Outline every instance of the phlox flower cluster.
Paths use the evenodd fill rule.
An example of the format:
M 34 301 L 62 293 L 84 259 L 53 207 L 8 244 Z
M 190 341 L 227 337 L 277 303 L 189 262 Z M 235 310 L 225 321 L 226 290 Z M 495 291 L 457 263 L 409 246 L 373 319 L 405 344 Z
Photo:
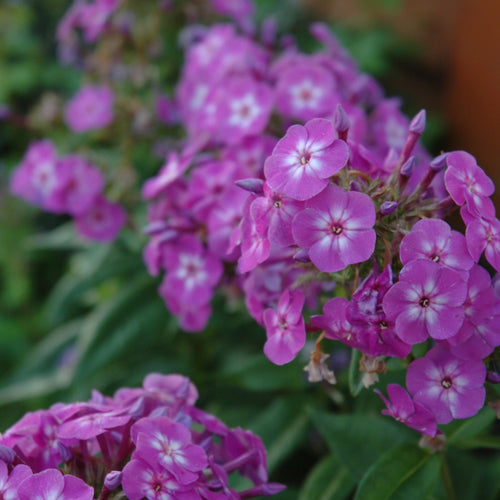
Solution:
M 313 34 L 325 44 L 323 52 L 306 56 L 292 45 L 281 52 L 223 24 L 209 29 L 188 46 L 185 64 L 175 97 L 181 124 L 187 129 L 187 139 L 178 152 L 172 152 L 158 175 L 144 185 L 143 196 L 151 200 L 149 233 L 152 237 L 144 253 L 150 273 L 167 272 L 160 290 L 170 310 L 181 317 L 181 325 L 188 329 L 202 329 L 208 316 L 206 311 L 194 320 L 189 302 L 180 305 L 179 287 L 168 287 L 170 254 L 190 253 L 186 232 L 198 239 L 198 262 L 206 261 L 205 269 L 192 272 L 204 287 L 198 296 L 208 299 L 217 280 L 208 280 L 209 268 L 217 269 L 203 253 L 236 266 L 222 279 L 239 285 L 250 313 L 266 330 L 265 354 L 274 364 L 291 362 L 306 344 L 306 332 L 323 331 L 306 371 L 315 378 L 334 379 L 321 348 L 321 338 L 339 341 L 363 353 L 361 368 L 366 372 L 365 385 L 375 382 L 390 356 L 406 360 L 408 393 L 401 387 L 390 387 L 387 413 L 432 437 L 440 424 L 475 415 L 485 402 L 486 365 L 484 361 L 500 343 L 499 302 L 488 271 L 479 263 L 482 253 L 494 271 L 500 270 L 499 224 L 490 198 L 494 186 L 470 154 L 459 150 L 432 158 L 418 141 L 425 128 L 425 110 L 410 120 L 401 113 L 396 99 L 386 99 L 376 82 L 362 73 L 322 26 L 313 26 Z M 444 217 L 459 205 L 466 228 L 465 235 L 451 229 Z M 422 358 L 414 359 L 413 346 L 425 342 L 430 348 Z M 244 198 L 234 190 L 234 183 L 250 194 Z M 314 314 L 323 303 L 323 313 Z
M 120 205 L 108 200 L 104 194 L 105 179 L 101 171 L 81 156 L 72 154 L 61 157 L 57 153 L 55 145 L 50 140 L 42 140 L 31 143 L 21 162 L 13 172 L 10 186 L 12 193 L 47 211 L 60 214 L 67 214 L 74 218 L 75 226 L 79 234 L 85 238 L 101 241 L 109 241 L 115 238 L 125 223 L 126 215 Z
M 0 497 L 5 499 L 78 500 L 125 498 L 132 500 L 195 500 L 240 499 L 274 495 L 285 489 L 282 485 L 268 482 L 265 450 L 260 439 L 249 431 L 228 428 L 224 423 L 194 406 L 198 393 L 194 385 L 186 378 L 180 375 L 149 374 L 145 379 L 142 388 L 121 388 L 111 397 L 106 397 L 95 391 L 87 402 L 69 404 L 57 403 L 47 410 L 40 410 L 27 414 L 0 436 Z M 254 483 L 252 488 L 238 492 L 229 487 L 228 474 L 237 472 Z

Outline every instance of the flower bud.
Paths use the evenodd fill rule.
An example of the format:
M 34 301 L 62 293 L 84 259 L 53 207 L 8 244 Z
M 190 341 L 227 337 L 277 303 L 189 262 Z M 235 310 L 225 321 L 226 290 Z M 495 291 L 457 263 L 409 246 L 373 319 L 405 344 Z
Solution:
M 398 203 L 394 201 L 386 201 L 381 204 L 380 209 L 380 214 L 384 216 L 391 215 L 398 207 Z
M 0 460 L 4 461 L 5 463 L 10 464 L 14 461 L 16 457 L 16 453 L 10 448 L 6 446 L 2 445 L 0 445 Z
M 338 104 L 335 111 L 334 120 L 334 126 L 338 133 L 339 139 L 346 140 L 348 131 L 350 127 L 350 121 L 344 109 L 341 104 Z
M 122 472 L 120 471 L 110 471 L 106 476 L 104 480 L 104 486 L 109 490 L 113 490 L 119 487 L 121 483 L 122 479 Z
M 248 179 L 243 179 L 235 181 L 235 184 L 239 187 L 245 190 L 253 193 L 258 195 L 262 195 L 263 193 L 264 181 L 260 179 L 256 178 L 250 178 Z

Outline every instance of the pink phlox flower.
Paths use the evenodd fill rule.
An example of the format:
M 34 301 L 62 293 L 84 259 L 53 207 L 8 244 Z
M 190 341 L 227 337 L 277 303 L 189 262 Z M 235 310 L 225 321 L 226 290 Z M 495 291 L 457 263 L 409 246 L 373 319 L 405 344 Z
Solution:
M 57 196 L 56 193 L 67 185 L 69 178 L 69 172 L 59 163 L 55 147 L 51 141 L 47 140 L 44 140 L 31 143 L 20 164 L 14 169 L 10 183 L 10 189 L 13 194 L 22 198 L 27 201 L 44 209 L 50 211 L 60 213 L 65 211 L 65 207 Z
M 223 201 L 225 193 L 235 189 L 234 181 L 242 178 L 239 166 L 233 162 L 226 160 L 221 161 L 209 159 L 208 161 L 196 166 L 192 173 L 186 196 L 186 205 L 193 218 L 205 224 L 207 223 L 212 211 L 216 208 L 223 206 Z
M 450 227 L 445 221 L 438 219 L 422 219 L 415 224 L 410 233 L 405 236 L 402 241 L 400 247 L 400 258 L 403 265 L 415 259 L 429 259 L 445 267 L 464 273 L 464 279 L 467 279 L 467 271 L 473 266 L 474 262 L 467 249 L 466 241 L 463 235 L 456 231 L 452 231 Z
M 139 458 L 133 458 L 123 467 L 122 485 L 124 493 L 129 500 L 140 500 L 144 499 L 151 500 L 196 500 L 201 497 L 190 494 L 191 492 L 186 493 L 187 488 L 180 484 L 173 474 L 155 463 L 150 463 Z
M 224 157 L 228 159 L 240 167 L 241 171 L 241 175 L 245 178 L 261 176 L 263 171 L 265 159 L 270 155 L 277 142 L 277 138 L 269 135 L 261 134 L 258 135 L 245 137 L 240 143 L 228 145 L 223 151 Z
M 286 247 L 294 244 L 294 239 L 292 233 L 292 222 L 293 218 L 298 212 L 304 208 L 304 202 L 300 202 L 280 193 L 274 191 L 266 184 L 264 184 L 264 196 L 256 198 L 252 203 L 250 207 L 250 215 L 253 220 L 257 221 L 261 219 L 265 219 L 264 224 L 268 226 L 268 238 L 271 245 L 274 245 Z
M 330 72 L 311 58 L 304 60 L 300 57 L 296 64 L 290 65 L 280 74 L 276 83 L 276 107 L 283 116 L 297 119 L 304 122 L 317 117 L 325 117 L 329 116 L 340 98 L 336 92 L 336 86 L 334 78 Z
M 18 487 L 25 479 L 33 475 L 31 468 L 23 464 L 16 465 L 9 474 L 8 466 L 0 459 L 0 497 L 4 500 L 18 500 Z
M 223 268 L 220 260 L 207 250 L 198 238 L 193 235 L 182 235 L 175 243 L 167 246 L 164 255 L 164 266 L 167 272 L 162 288 L 165 293 L 181 304 L 189 305 L 191 307 L 203 306 L 209 302 L 213 294 L 214 288 L 222 276 Z
M 325 337 L 331 339 L 340 341 L 351 347 L 359 349 L 361 345 L 358 340 L 357 335 L 353 326 L 347 319 L 347 309 L 349 306 L 349 301 L 342 297 L 334 297 L 327 302 L 323 308 L 323 314 L 319 315 L 314 315 L 310 317 L 311 324 L 321 329 L 325 330 Z
M 418 402 L 414 402 L 405 389 L 396 384 L 387 384 L 387 391 L 389 398 L 388 401 L 378 389 L 374 391 L 382 398 L 388 409 L 382 410 L 382 414 L 390 416 L 399 421 L 423 434 L 433 437 L 438 433 L 435 417 L 431 412 Z
M 208 248 L 218 257 L 226 261 L 236 261 L 240 254 L 240 250 L 236 248 L 232 244 L 232 239 L 235 229 L 239 227 L 242 218 L 244 205 L 248 194 L 236 186 L 235 186 L 222 193 L 216 206 L 210 213 L 207 224 L 208 236 Z
M 467 225 L 465 235 L 468 250 L 475 262 L 478 262 L 483 252 L 486 259 L 495 269 L 496 271 L 500 271 L 500 221 L 494 217 L 490 218 L 476 217 L 466 208 L 462 207 L 461 212 L 462 217 Z
M 285 135 L 276 145 L 271 156 L 266 161 L 264 167 L 267 183 L 272 190 L 281 192 L 290 197 L 299 200 L 307 200 L 319 193 L 328 185 L 328 179 L 346 165 L 349 153 L 346 143 L 335 138 L 335 131 L 331 122 L 322 118 L 315 118 L 306 123 L 305 126 L 293 125 L 288 129 Z
M 472 417 L 482 408 L 485 398 L 485 391 L 484 384 L 486 376 L 486 368 L 482 360 L 475 360 L 465 361 L 459 359 L 442 347 L 437 346 L 432 349 L 422 358 L 417 359 L 410 364 L 407 371 L 406 384 L 410 393 L 413 397 L 414 401 L 423 405 L 435 415 L 437 423 L 444 424 L 448 423 L 453 419 L 460 419 Z
M 266 452 L 262 440 L 256 435 L 249 431 L 239 428 L 232 429 L 224 436 L 223 441 L 224 449 L 228 459 L 232 461 L 238 461 L 238 470 L 240 474 L 248 478 L 258 485 L 267 483 L 268 479 L 266 460 Z
M 149 463 L 159 465 L 171 473 L 182 484 L 188 484 L 198 480 L 198 472 L 202 471 L 208 464 L 206 453 L 200 446 L 191 443 L 191 433 L 185 425 L 177 423 L 166 417 L 142 418 L 132 426 L 131 435 L 136 447 L 133 458 L 140 458 Z
M 470 270 L 468 284 L 468 291 L 464 306 L 465 315 L 463 325 L 457 334 L 442 343 L 450 352 L 459 358 L 464 360 L 485 358 L 493 352 L 494 348 L 500 344 L 500 328 L 499 324 L 500 302 L 494 291 L 489 273 L 480 266 L 476 265 Z
M 149 179 L 145 182 L 142 188 L 142 195 L 144 199 L 149 200 L 163 194 L 168 186 L 179 178 L 188 168 L 191 162 L 191 155 L 179 155 L 175 152 L 171 152 L 168 156 L 164 164 L 156 176 Z
M 292 227 L 293 236 L 298 246 L 308 251 L 311 262 L 322 272 L 334 272 L 342 270 L 348 265 L 365 261 L 372 255 L 375 247 L 376 234 L 373 228 L 375 221 L 375 210 L 372 200 L 365 193 L 351 192 L 345 192 L 340 188 L 330 184 L 318 195 L 306 202 L 306 209 L 298 213 L 293 220 Z
M 395 98 L 382 101 L 376 108 L 370 118 L 372 131 L 376 145 L 377 152 L 381 157 L 385 157 L 389 150 L 392 149 L 400 153 L 402 150 L 408 134 L 409 120 L 400 110 L 400 100 Z
M 448 154 L 446 160 L 448 167 L 445 172 L 444 177 L 445 186 L 448 192 L 455 203 L 460 206 L 467 202 L 468 209 L 478 215 L 484 215 L 488 217 L 494 217 L 494 207 L 488 197 L 494 192 L 494 185 L 492 181 L 477 164 L 475 158 L 465 151 L 456 151 Z
M 255 220 L 250 212 L 250 208 L 253 201 L 256 197 L 252 195 L 247 198 L 243 212 L 243 216 L 240 227 L 241 247 L 241 255 L 238 261 L 238 271 L 241 273 L 246 273 L 252 270 L 258 265 L 264 262 L 270 257 L 271 247 L 268 236 L 269 222 L 267 217 L 262 217 L 257 212 L 258 218 Z
M 99 241 L 110 241 L 115 239 L 126 222 L 126 213 L 120 205 L 109 201 L 103 197 L 99 196 L 95 199 L 91 208 L 86 212 L 75 217 L 76 228 L 79 234 L 86 238 Z
M 418 259 L 410 262 L 403 268 L 399 276 L 399 282 L 393 285 L 387 292 L 383 301 L 383 308 L 389 320 L 395 321 L 395 330 L 398 337 L 406 343 L 411 344 L 422 342 L 430 336 L 435 339 L 448 339 L 457 333 L 462 325 L 464 316 L 463 306 L 467 292 L 467 285 L 460 273 L 447 268 L 441 267 L 438 263 L 424 259 Z
M 56 190 L 55 196 L 58 197 L 61 207 L 64 207 L 64 211 L 74 216 L 82 215 L 90 209 L 96 199 L 102 192 L 105 182 L 103 174 L 94 166 L 78 155 L 69 155 L 62 158 L 58 161 L 60 169 L 66 171 L 67 181 Z
M 88 85 L 81 88 L 78 92 L 68 103 L 65 112 L 65 120 L 69 128 L 74 132 L 81 133 L 91 130 L 103 128 L 107 126 L 112 122 L 114 114 L 113 110 L 114 102 L 114 95 L 112 89 L 106 86 L 96 86 Z
M 225 79 L 224 83 L 216 88 L 213 97 L 213 101 L 217 109 L 217 124 L 214 133 L 216 139 L 225 144 L 234 144 L 246 137 L 260 134 L 267 126 L 273 105 L 274 99 L 273 92 L 267 84 L 258 82 L 246 76 L 233 76 Z
M 166 277 L 159 288 L 160 296 L 164 299 L 166 306 L 170 312 L 176 316 L 180 326 L 185 332 L 196 333 L 203 331 L 207 324 L 212 313 L 212 309 L 209 303 L 207 303 L 200 305 L 195 305 L 185 302 L 177 297 L 176 297 L 171 288 L 167 283 Z
M 126 409 L 120 408 L 113 408 L 106 405 L 104 407 L 92 405 L 88 405 L 85 413 L 62 423 L 57 432 L 58 439 L 76 439 L 87 440 L 98 436 L 105 433 L 110 430 L 120 428 L 126 425 L 131 419 L 131 415 L 126 412 Z
M 305 325 L 302 310 L 305 300 L 304 295 L 298 290 L 289 290 L 288 288 L 283 291 L 278 304 L 277 310 L 267 309 L 263 312 L 263 320 L 266 330 L 267 340 L 264 346 L 264 352 L 268 358 L 275 364 L 280 365 L 287 363 L 293 360 L 305 344 Z
M 79 26 L 82 30 L 86 42 L 91 43 L 95 42 L 105 30 L 112 14 L 118 7 L 122 0 L 94 0 L 93 3 L 85 4 L 81 9 L 79 16 Z
M 392 269 L 388 267 L 381 273 L 374 272 L 367 277 L 353 294 L 352 298 L 346 310 L 346 318 L 351 324 L 360 344 L 358 348 L 368 355 L 374 357 L 385 355 L 386 356 L 406 357 L 411 350 L 411 345 L 404 342 L 396 335 L 393 322 L 388 319 L 383 309 L 383 298 L 392 285 Z
M 71 475 L 64 475 L 57 469 L 47 469 L 28 477 L 20 484 L 18 490 L 19 500 L 93 500 L 94 489 L 88 485 L 81 479 Z

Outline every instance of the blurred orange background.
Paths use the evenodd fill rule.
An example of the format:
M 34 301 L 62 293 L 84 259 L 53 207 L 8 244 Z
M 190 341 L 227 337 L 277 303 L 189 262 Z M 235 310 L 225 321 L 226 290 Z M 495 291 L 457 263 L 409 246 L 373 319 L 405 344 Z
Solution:
M 419 49 L 417 71 L 397 84 L 410 86 L 421 106 L 429 110 L 439 111 L 445 117 L 447 129 L 443 150 L 465 149 L 472 154 L 495 182 L 500 187 L 500 98 L 500 0 L 401 0 L 397 8 L 380 8 L 381 2 L 371 2 L 367 0 L 304 0 L 305 4 L 323 18 L 357 28 L 380 26 L 388 27 L 403 39 L 414 43 Z M 500 208 L 500 188 L 493 197 L 496 208 Z

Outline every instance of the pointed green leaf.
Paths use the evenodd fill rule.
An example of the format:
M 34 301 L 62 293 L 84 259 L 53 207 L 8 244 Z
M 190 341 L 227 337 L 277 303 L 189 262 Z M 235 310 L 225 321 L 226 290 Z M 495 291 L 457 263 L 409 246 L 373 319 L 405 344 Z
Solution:
M 401 443 L 415 441 L 418 434 L 401 424 L 384 417 L 350 414 L 352 415 L 333 415 L 317 411 L 313 413 L 313 420 L 318 430 L 325 439 L 329 447 L 349 470 L 354 477 L 359 480 L 374 462 L 390 448 Z
M 463 421 L 458 428 L 457 428 L 448 436 L 448 443 L 459 446 L 461 441 L 466 441 L 476 436 L 489 427 L 496 419 L 496 413 L 490 408 L 485 406 L 478 414 L 471 418 Z
M 441 455 L 432 455 L 413 444 L 403 443 L 391 449 L 382 456 L 370 467 L 361 481 L 354 500 L 386 500 L 398 497 L 408 500 L 420 500 L 431 493 L 439 476 L 441 461 Z
M 356 484 L 354 479 L 346 467 L 342 466 L 339 462 L 338 458 L 334 456 L 330 456 L 325 458 L 316 465 L 309 474 L 303 487 L 300 492 L 299 500 L 342 500 L 349 497 Z
M 362 352 L 356 349 L 352 349 L 351 359 L 349 364 L 348 377 L 349 388 L 352 395 L 356 396 L 360 393 L 364 386 L 362 381 L 364 373 L 360 371 L 359 366 L 360 361 L 362 357 Z

